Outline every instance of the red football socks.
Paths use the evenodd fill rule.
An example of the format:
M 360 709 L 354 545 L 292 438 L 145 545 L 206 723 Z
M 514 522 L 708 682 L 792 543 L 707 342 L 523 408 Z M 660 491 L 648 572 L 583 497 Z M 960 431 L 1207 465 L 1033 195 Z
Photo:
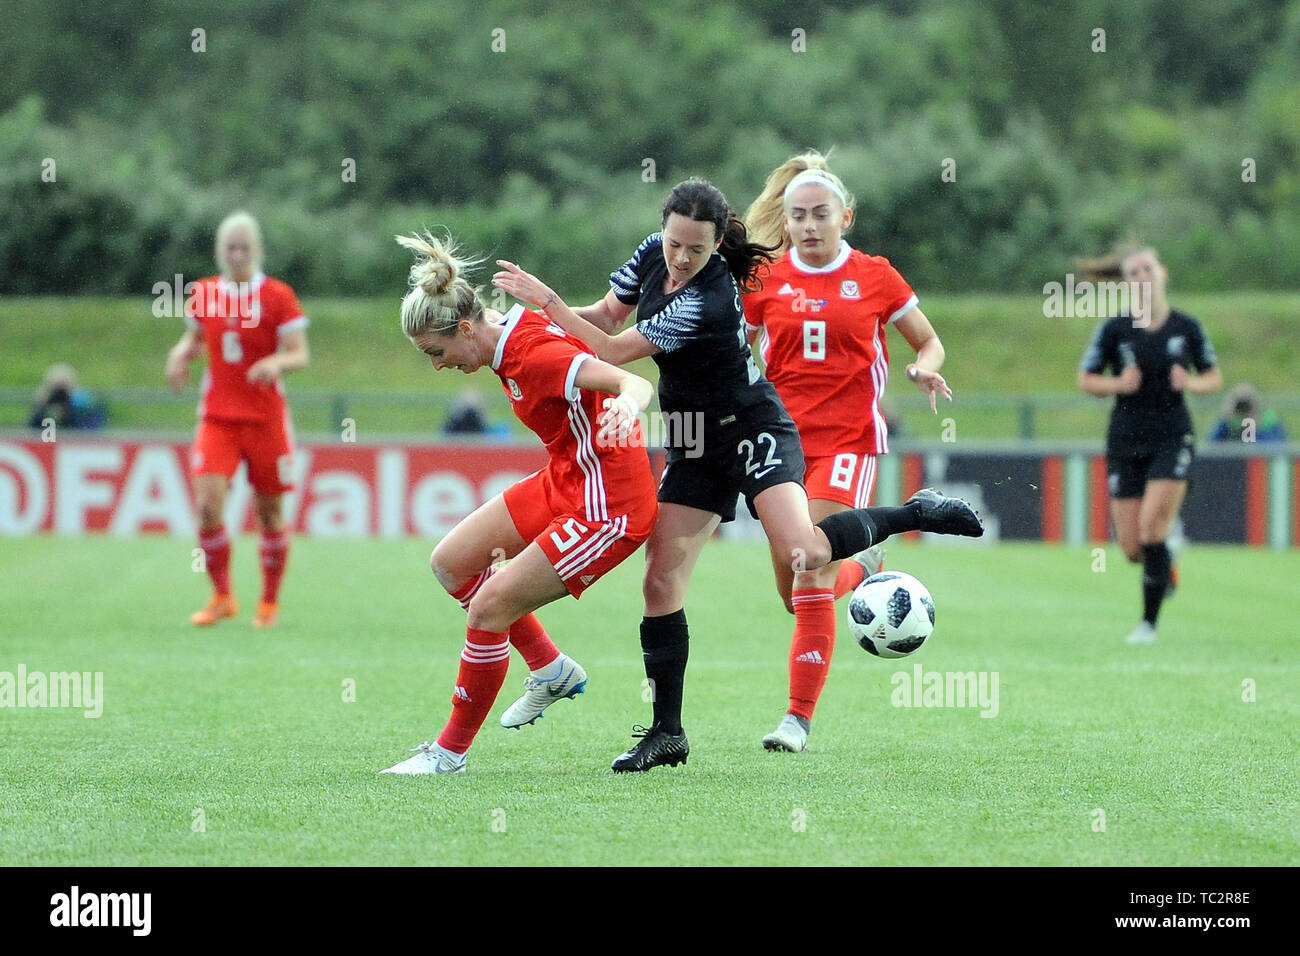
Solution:
M 533 613 L 529 613 L 512 624 L 509 630 L 509 642 L 519 651 L 530 671 L 534 671 L 547 667 L 557 659 L 560 653 L 547 634 L 542 624 Z
M 457 681 L 452 700 L 452 714 L 437 740 L 438 745 L 459 755 L 467 752 L 491 709 L 506 677 L 509 665 L 510 645 L 507 632 L 496 632 L 467 628 L 466 644 L 462 653 Z
M 865 572 L 861 564 L 854 560 L 843 560 L 840 564 L 834 586 L 834 597 L 837 599 L 851 592 L 864 580 Z
M 826 680 L 835 642 L 835 592 L 829 589 L 793 590 L 792 597 L 796 620 L 789 660 L 789 712 L 811 721 L 819 697 Z
M 230 595 L 229 569 L 231 546 L 224 524 L 212 530 L 199 532 L 198 542 L 204 556 L 206 570 L 213 584 L 215 593 L 220 596 Z
M 261 601 L 272 604 L 277 602 L 279 589 L 286 566 L 289 546 L 289 533 L 286 529 L 276 532 L 263 532 L 259 551 L 263 575 L 263 589 Z

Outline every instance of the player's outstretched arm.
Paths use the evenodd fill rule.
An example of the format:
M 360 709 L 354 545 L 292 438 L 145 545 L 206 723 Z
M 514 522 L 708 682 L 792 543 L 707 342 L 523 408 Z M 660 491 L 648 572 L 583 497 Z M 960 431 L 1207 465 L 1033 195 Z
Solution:
M 497 264 L 503 269 L 494 275 L 492 284 L 520 300 L 531 303 L 567 332 L 589 345 L 600 359 L 613 365 L 622 365 L 654 354 L 660 350 L 635 328 L 626 330 L 616 335 L 610 335 L 575 312 L 551 289 L 539 279 L 506 260 L 498 260 Z M 633 308 L 619 302 L 610 292 L 601 304 L 607 314 L 617 316 L 619 310 L 627 310 L 619 320 L 619 324 Z M 611 298 L 618 305 L 616 310 L 608 304 Z
M 258 361 L 248 368 L 247 379 L 255 384 L 269 384 L 285 373 L 302 369 L 309 364 L 310 356 L 305 329 L 300 329 L 281 336 L 277 352 Z
M 929 396 L 932 412 L 937 412 L 937 397 L 941 394 L 951 402 L 952 391 L 939 371 L 946 357 L 945 348 L 928 319 L 918 307 L 914 307 L 895 322 L 900 332 L 916 352 L 916 360 L 905 368 L 908 379 Z
M 574 313 L 606 333 L 612 335 L 618 333 L 636 307 L 620 302 L 611 289 L 605 297 L 588 306 L 571 307 Z
M 179 392 L 186 382 L 191 364 L 201 352 L 203 347 L 199 332 L 195 329 L 187 329 L 169 352 L 165 366 L 164 374 L 167 382 L 174 391 Z

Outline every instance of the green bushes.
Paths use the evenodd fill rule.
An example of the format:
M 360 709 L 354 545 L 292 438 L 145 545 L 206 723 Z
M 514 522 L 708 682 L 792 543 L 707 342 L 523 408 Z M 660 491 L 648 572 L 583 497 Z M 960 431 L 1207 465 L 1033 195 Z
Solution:
M 981 3 L 704 5 L 666 2 L 636 11 L 560 3 L 539 14 L 517 3 L 393 5 L 372 0 L 332 6 L 233 0 L 217 9 L 180 4 L 105 2 L 93 18 L 70 0 L 18 0 L 0 49 L 0 194 L 10 227 L 0 232 L 0 293 L 145 294 L 157 280 L 211 273 L 211 235 L 221 215 L 239 205 L 260 215 L 267 235 L 268 268 L 310 295 L 398 293 L 406 268 L 392 233 L 444 225 L 480 254 L 516 258 L 561 289 L 592 289 L 651 230 L 667 186 L 690 174 L 708 175 L 743 210 L 772 166 L 803 147 L 836 148 L 834 164 L 860 198 L 853 242 L 890 258 L 919 290 L 1036 291 L 1068 270 L 1072 259 L 1134 231 L 1161 248 L 1182 289 L 1300 287 L 1300 78 L 1300 4 L 1277 0 L 1195 1 L 1174 16 L 1162 2 L 1084 0 L 1065 11 L 1024 0 Z M 1093 52 L 1096 28 L 1107 29 L 1105 52 Z M 55 181 L 42 181 L 46 159 L 55 161 Z M 193 50 L 195 28 L 204 29 L 204 52 Z

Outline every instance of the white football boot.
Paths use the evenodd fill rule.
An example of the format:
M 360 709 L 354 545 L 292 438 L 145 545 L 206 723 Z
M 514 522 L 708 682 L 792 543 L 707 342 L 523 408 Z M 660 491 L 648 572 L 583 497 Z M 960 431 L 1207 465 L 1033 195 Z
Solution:
M 560 699 L 571 699 L 584 692 L 588 677 L 582 666 L 564 654 L 560 654 L 556 661 L 544 668 L 530 673 L 524 680 L 525 693 L 502 714 L 500 720 L 503 727 L 516 729 L 533 722 L 541 716 L 546 707 Z
M 1137 626 L 1126 638 L 1126 643 L 1130 645 L 1147 645 L 1156 643 L 1157 639 L 1157 633 L 1155 628 L 1144 620 L 1140 622 Z
M 804 751 L 807 746 L 808 731 L 804 727 L 799 718 L 792 714 L 787 713 L 782 719 L 775 731 L 764 736 L 762 741 L 765 749 L 771 751 L 783 751 L 796 753 Z
M 884 544 L 877 544 L 848 558 L 861 566 L 864 573 L 864 580 L 879 572 L 883 566 L 885 554 Z
M 415 755 L 387 769 L 380 771 L 380 774 L 417 775 L 462 773 L 466 770 L 467 755 L 456 754 L 436 744 L 427 741 L 412 750 Z

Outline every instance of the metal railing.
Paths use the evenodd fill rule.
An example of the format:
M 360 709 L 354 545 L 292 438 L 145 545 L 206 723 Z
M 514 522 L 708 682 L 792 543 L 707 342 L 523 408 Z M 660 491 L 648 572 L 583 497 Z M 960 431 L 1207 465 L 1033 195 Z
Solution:
M 354 407 L 425 409 L 440 420 L 456 396 L 444 393 L 312 390 L 294 389 L 290 396 L 298 427 L 306 431 L 336 432 Z M 1004 436 L 1008 439 L 1030 441 L 1040 437 L 1040 422 L 1045 415 L 1063 412 L 1086 412 L 1101 416 L 1109 413 L 1110 401 L 1081 394 L 962 394 L 952 411 L 978 410 L 1013 414 L 1016 422 L 1014 433 Z M 127 386 L 93 390 L 111 409 L 159 407 L 194 407 L 197 397 L 192 389 L 178 395 L 163 386 Z M 1280 414 L 1292 440 L 1300 436 L 1300 394 L 1268 396 L 1266 404 Z M 1189 407 L 1197 420 L 1215 419 L 1223 396 L 1188 396 Z M 0 406 L 29 408 L 33 397 L 33 388 L 0 387 Z M 920 414 L 911 400 L 920 396 L 908 396 L 907 400 L 891 402 L 889 411 L 906 421 Z M 950 407 L 940 404 L 941 416 Z M 506 414 L 503 400 L 500 414 Z

